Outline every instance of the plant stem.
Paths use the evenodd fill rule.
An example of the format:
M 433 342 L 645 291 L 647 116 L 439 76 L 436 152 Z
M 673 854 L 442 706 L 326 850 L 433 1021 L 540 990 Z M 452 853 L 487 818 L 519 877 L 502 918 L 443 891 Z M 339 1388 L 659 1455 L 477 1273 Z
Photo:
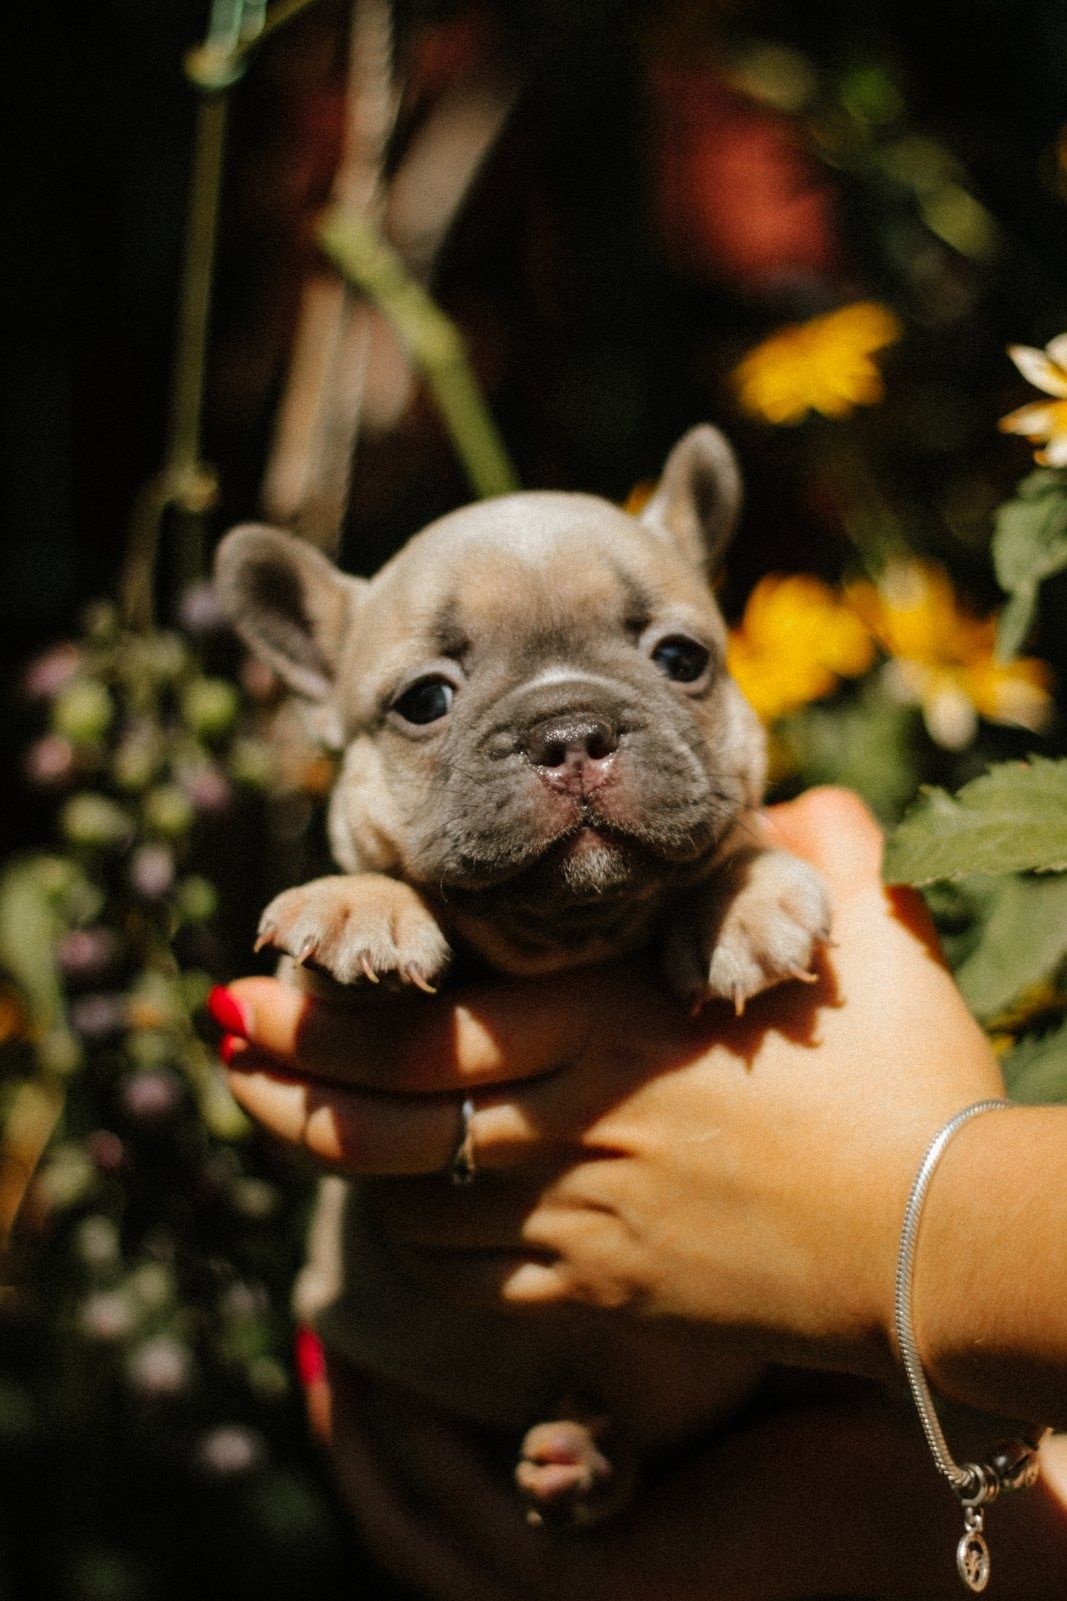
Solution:
M 360 218 L 337 207 L 329 209 L 319 223 L 318 234 L 322 249 L 346 281 L 365 294 L 388 319 L 430 387 L 474 492 L 481 498 L 513 492 L 519 487 L 519 479 L 484 401 L 459 330 L 407 268 L 399 254 Z

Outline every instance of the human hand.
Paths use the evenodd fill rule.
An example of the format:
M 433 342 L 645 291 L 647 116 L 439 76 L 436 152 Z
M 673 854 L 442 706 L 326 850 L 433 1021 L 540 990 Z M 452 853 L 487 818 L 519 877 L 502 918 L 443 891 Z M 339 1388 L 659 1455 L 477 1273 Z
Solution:
M 739 1021 L 717 1007 L 691 1022 L 644 963 L 628 962 L 532 982 L 497 980 L 453 994 L 348 1012 L 316 1002 L 271 979 L 240 980 L 230 988 L 248 1038 L 230 1044 L 231 1088 L 241 1104 L 275 1134 L 348 1174 L 393 1176 L 376 1197 L 384 1225 L 436 1290 L 469 1303 L 524 1309 L 580 1302 L 701 1321 L 772 1359 L 879 1372 L 889 1362 L 893 1269 L 904 1199 L 929 1135 L 962 1105 L 1002 1092 L 995 1058 L 941 962 L 921 900 L 880 885 L 880 831 L 857 799 L 841 791 L 816 791 L 770 814 L 777 840 L 822 870 L 834 900 L 834 938 L 817 986 L 788 986 L 760 997 Z M 439 1182 L 457 1138 L 457 1096 L 476 1091 L 475 1149 L 482 1180 L 472 1193 Z

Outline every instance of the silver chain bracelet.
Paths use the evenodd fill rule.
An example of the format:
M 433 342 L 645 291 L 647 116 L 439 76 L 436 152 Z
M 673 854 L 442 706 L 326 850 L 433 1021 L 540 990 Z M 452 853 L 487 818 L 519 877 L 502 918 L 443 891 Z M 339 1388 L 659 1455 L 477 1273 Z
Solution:
M 966 1586 L 975 1593 L 985 1590 L 990 1576 L 990 1554 L 984 1534 L 985 1506 L 1001 1493 L 1027 1488 L 1035 1483 L 1040 1472 L 1035 1443 L 1020 1439 L 997 1444 L 987 1462 L 957 1464 L 948 1449 L 921 1363 L 913 1327 L 912 1296 L 916 1243 L 925 1198 L 938 1161 L 951 1138 L 969 1119 L 989 1111 L 1011 1108 L 1012 1103 L 1001 1099 L 988 1099 L 969 1105 L 948 1121 L 928 1145 L 910 1193 L 903 1220 L 895 1285 L 894 1312 L 896 1333 L 911 1391 L 936 1467 L 951 1485 L 963 1510 L 965 1528 L 956 1550 L 957 1571 Z

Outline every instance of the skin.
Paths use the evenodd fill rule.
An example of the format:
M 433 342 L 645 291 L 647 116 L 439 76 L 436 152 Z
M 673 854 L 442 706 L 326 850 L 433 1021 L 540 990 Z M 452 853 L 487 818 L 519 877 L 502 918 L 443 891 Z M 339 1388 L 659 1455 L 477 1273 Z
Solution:
M 891 1288 L 904 1201 L 930 1135 L 963 1105 L 1003 1092 L 996 1061 L 943 966 L 919 897 L 880 885 L 881 834 L 858 800 L 840 791 L 815 791 L 770 815 L 779 843 L 812 861 L 831 886 L 835 939 L 816 984 L 768 993 L 738 1021 L 717 1007 L 694 1023 L 633 963 L 532 982 L 499 981 L 459 993 L 340 1014 L 266 978 L 233 984 L 250 1039 L 231 1044 L 231 1086 L 240 1103 L 272 1133 L 344 1173 L 389 1176 L 379 1195 L 385 1227 L 436 1292 L 541 1317 L 582 1304 L 611 1325 L 619 1317 L 687 1319 L 763 1359 L 899 1381 L 892 1329 Z M 332 1359 L 308 1400 L 368 1542 L 395 1573 L 447 1599 L 470 1596 L 758 1597 L 956 1593 L 953 1553 L 961 1522 L 951 1494 L 937 1480 L 910 1408 L 888 1408 L 871 1392 L 843 1404 L 794 1400 L 719 1435 L 644 1491 L 630 1517 L 578 1540 L 524 1531 L 498 1465 L 487 1463 L 482 1442 Z M 1042 1107 L 977 1117 L 951 1142 L 928 1194 L 913 1297 L 924 1365 L 940 1391 L 979 1406 L 1042 1421 L 1067 1422 L 1067 1268 L 1061 1246 L 1067 1230 L 1067 1113 Z M 1067 1479 L 1052 1444 L 1045 1487 L 990 1511 L 999 1594 L 1040 1597 L 1065 1593 L 1067 1552 L 1059 1481 Z M 476 1088 L 475 1148 L 482 1181 L 472 1193 L 440 1183 L 456 1140 L 456 1092 Z

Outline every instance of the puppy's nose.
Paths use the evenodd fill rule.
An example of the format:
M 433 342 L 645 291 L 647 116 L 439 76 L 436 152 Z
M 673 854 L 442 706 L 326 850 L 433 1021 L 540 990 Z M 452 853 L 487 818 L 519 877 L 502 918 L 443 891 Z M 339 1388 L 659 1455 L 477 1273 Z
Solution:
M 580 794 L 599 788 L 608 778 L 618 745 L 617 732 L 612 723 L 600 715 L 579 713 L 542 719 L 528 730 L 524 742 L 526 753 L 543 778 L 554 787 Z

